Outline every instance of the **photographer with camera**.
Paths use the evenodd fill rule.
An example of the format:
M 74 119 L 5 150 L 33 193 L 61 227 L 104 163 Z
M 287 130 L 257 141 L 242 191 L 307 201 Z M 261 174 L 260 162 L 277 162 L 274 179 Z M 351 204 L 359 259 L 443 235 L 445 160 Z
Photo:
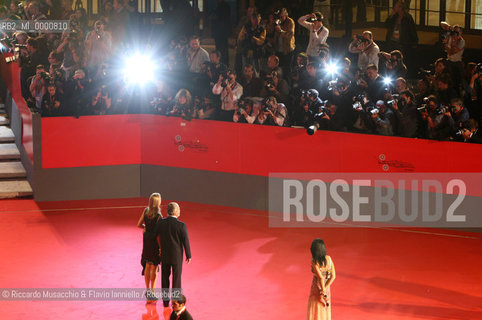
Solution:
M 210 97 L 203 97 L 197 101 L 196 96 L 194 106 L 194 118 L 199 119 L 214 119 L 216 115 L 216 107 L 212 102 Z
M 380 135 L 390 136 L 394 135 L 391 121 L 393 121 L 394 116 L 392 111 L 388 109 L 388 108 L 383 100 L 376 101 L 375 107 L 370 107 L 367 111 L 370 115 L 370 119 L 371 119 L 374 132 Z
M 373 64 L 378 67 L 379 61 L 379 57 L 378 55 L 380 51 L 378 46 L 373 40 L 373 36 L 372 32 L 368 31 L 364 31 L 362 35 L 353 35 L 353 40 L 349 46 L 349 52 L 358 54 L 358 67 L 363 71 L 365 71 L 369 64 Z
M 465 41 L 462 37 L 462 28 L 458 25 L 451 26 L 446 21 L 440 22 L 440 26 L 446 33 L 442 35 L 442 42 L 449 62 L 451 67 L 454 83 L 461 83 L 464 73 L 462 58 L 465 46 Z
M 306 92 L 302 90 L 297 108 L 293 111 L 293 124 L 297 126 L 302 126 L 305 128 L 307 128 L 313 124 L 314 118 L 313 112 L 310 109 L 311 100 Z
M 482 142 L 482 133 L 479 129 L 479 125 L 477 121 L 474 119 L 469 119 L 469 120 L 463 123 L 462 127 L 456 134 L 456 141 L 481 144 Z
M 286 8 L 282 8 L 282 9 L 275 13 L 275 33 L 274 37 L 275 51 L 280 60 L 280 65 L 283 70 L 283 74 L 290 75 L 290 70 L 293 53 L 295 49 L 295 24 L 293 20 L 288 16 L 288 12 Z
M 303 16 L 298 19 L 298 24 L 299 24 L 309 30 L 309 41 L 308 45 L 306 49 L 306 53 L 309 57 L 310 62 L 319 62 L 319 49 L 321 44 L 325 44 L 327 39 L 329 35 L 329 31 L 323 24 L 323 15 L 319 12 L 315 12 Z
M 41 117 L 48 117 L 63 116 L 64 112 L 63 108 L 64 108 L 62 96 L 58 91 L 54 82 L 50 82 L 47 87 L 47 91 L 44 95 L 42 99 L 41 110 Z
M 457 132 L 461 129 L 463 129 L 463 124 L 468 121 L 470 117 L 468 112 L 465 108 L 463 102 L 460 98 L 455 98 L 451 100 L 449 105 L 442 104 L 439 109 L 438 113 L 443 115 L 438 125 L 434 128 L 435 134 L 435 138 L 439 140 L 449 140 L 457 138 Z
M 181 117 L 187 120 L 191 120 L 193 116 L 193 112 L 192 97 L 190 92 L 186 89 L 180 89 L 177 93 L 174 98 L 174 104 L 171 108 L 166 115 L 171 116 L 176 116 Z
M 47 85 L 49 84 L 51 79 L 49 74 L 46 71 L 44 65 L 39 64 L 36 68 L 36 73 L 31 80 L 29 88 L 31 97 L 34 99 L 34 103 L 32 106 L 36 112 L 41 112 L 42 100 L 44 96 L 47 91 Z
M 384 75 L 393 79 L 401 77 L 405 78 L 407 74 L 407 68 L 403 60 L 403 54 L 398 50 L 394 50 L 389 53 L 383 51 L 379 53 L 380 60 L 379 67 L 379 72 Z
M 287 111 L 285 105 L 282 103 L 278 103 L 277 100 L 274 96 L 269 96 L 271 97 L 266 98 L 256 119 L 256 123 L 261 124 L 277 126 L 284 126 L 288 124 L 287 117 Z
M 450 107 L 450 112 L 453 123 L 454 131 L 459 129 L 463 127 L 463 123 L 464 123 L 469 120 L 470 116 L 468 111 L 465 107 L 462 99 L 458 98 L 456 98 L 451 100 Z
M 105 63 L 110 59 L 111 55 L 112 38 L 109 32 L 105 31 L 104 28 L 105 27 L 103 21 L 97 20 L 94 24 L 94 28 L 87 35 L 85 43 L 85 62 L 89 77 L 95 80 L 100 77 L 100 66 Z
M 41 20 L 47 20 L 47 18 L 43 12 L 41 12 L 40 7 L 40 3 L 36 1 L 33 1 L 28 4 L 27 9 L 26 11 L 28 20 L 38 21 Z
M 412 92 L 408 90 L 400 91 L 398 98 L 394 94 L 395 98 L 387 103 L 392 109 L 397 119 L 398 127 L 395 133 L 400 136 L 405 137 L 416 137 L 419 132 L 421 117 L 414 102 L 414 96 Z
M 366 91 L 369 100 L 372 101 L 384 100 L 384 96 L 386 89 L 386 85 L 381 77 L 378 73 L 378 69 L 376 65 L 372 64 L 367 66 L 365 73 L 366 77 L 365 77 L 359 81 L 359 87 Z
M 349 77 L 345 75 L 341 75 L 335 82 L 330 82 L 330 92 L 328 99 L 334 103 L 337 107 L 336 115 L 340 122 L 339 127 L 342 128 L 350 128 L 356 120 L 358 116 L 357 112 L 352 107 L 353 103 L 353 99 L 356 95 L 355 87 L 354 87 L 349 79 Z
M 409 8 L 404 0 L 397 0 L 385 23 L 387 29 L 386 38 L 386 43 L 390 49 L 388 50 L 400 50 L 404 55 L 409 65 L 412 61 L 412 59 L 410 50 L 417 46 L 418 42 L 418 37 L 413 16 L 408 12 Z
M 78 118 L 80 116 L 86 113 L 87 109 L 91 102 L 91 83 L 87 77 L 84 70 L 79 68 L 74 73 L 72 77 L 66 82 L 65 89 L 66 107 L 67 105 L 66 112 L 68 115 L 72 115 Z
M 19 33 L 16 38 L 17 42 L 15 45 L 15 50 L 19 50 L 18 54 L 19 60 L 19 65 L 21 69 L 20 78 L 21 83 L 22 95 L 24 98 L 29 97 L 30 94 L 28 78 L 36 74 L 36 67 L 39 65 L 44 65 L 48 62 L 45 61 L 43 52 L 39 48 L 37 39 L 30 38 L 24 33 Z M 20 39 L 24 36 L 28 38 L 25 41 L 25 45 L 21 43 Z
M 23 4 L 22 4 L 17 0 L 11 0 L 8 5 L 8 13 L 7 15 L 10 20 L 22 20 L 23 17 L 24 19 L 23 12 Z
M 295 64 L 291 67 L 292 71 L 290 76 L 290 80 L 292 91 L 292 93 L 294 93 L 293 91 L 295 91 L 299 88 L 300 80 L 306 77 L 307 77 L 307 72 L 308 56 L 303 52 L 297 54 L 297 56 L 295 60 Z
M 249 64 L 253 65 L 258 74 L 261 70 L 262 48 L 265 41 L 266 35 L 266 31 L 260 23 L 261 21 L 261 14 L 253 14 L 251 17 L 250 22 L 246 24 L 242 27 L 237 39 L 237 50 L 240 55 L 241 53 L 242 63 L 243 66 Z
M 239 81 L 243 88 L 244 96 L 249 97 L 259 97 L 263 84 L 261 80 L 256 76 L 254 68 L 252 65 L 249 64 L 244 66 L 242 75 Z
M 210 61 L 209 54 L 205 49 L 200 46 L 200 39 L 196 36 L 192 36 L 189 42 L 189 47 L 186 53 L 187 64 L 190 72 L 194 74 L 200 73 L 202 68 L 202 63 Z
M 228 70 L 228 68 L 225 64 L 221 62 L 221 56 L 222 56 L 221 52 L 217 50 L 214 50 L 210 52 L 209 56 L 210 60 L 207 64 L 207 74 L 209 78 L 209 82 L 212 83 L 209 89 L 212 90 L 212 88 L 219 78 L 220 75 L 224 73 Z
M 482 117 L 482 63 L 478 63 L 475 67 L 468 83 L 466 90 L 466 104 L 472 117 L 479 120 L 479 122 Z
M 289 93 L 290 89 L 287 83 L 284 79 L 279 76 L 277 72 L 273 71 L 265 76 L 263 89 L 261 89 L 260 96 L 266 98 L 272 96 L 276 97 L 277 101 L 283 103 L 287 103 L 289 98 Z
M 73 29 L 69 32 L 64 32 L 61 39 L 61 43 L 55 52 L 58 54 L 63 53 L 64 56 L 62 64 L 62 68 L 65 74 L 66 79 L 69 79 L 73 74 L 75 70 L 81 66 L 82 62 L 83 54 L 83 50 L 81 46 L 81 40 L 79 31 Z
M 233 116 L 233 122 L 240 123 L 246 123 L 253 124 L 259 114 L 259 107 L 257 108 L 254 107 L 254 103 L 251 99 L 241 98 L 237 103 L 234 115 Z
M 63 72 L 61 68 L 61 64 L 59 63 L 52 63 L 49 68 L 49 73 L 51 77 L 51 83 L 54 83 L 56 87 L 56 90 L 58 94 L 63 95 L 64 93 L 65 77 Z
M 326 100 L 321 102 L 321 106 L 320 104 L 316 111 L 312 107 L 309 112 L 312 113 L 311 122 L 306 123 L 305 126 L 308 135 L 312 135 L 316 133 L 316 131 L 321 130 L 341 131 L 342 127 L 341 119 L 337 113 L 337 107 L 332 101 Z
M 321 96 L 325 97 L 328 92 L 328 82 L 323 79 L 320 74 L 321 67 L 316 63 L 308 63 L 306 70 L 307 70 L 300 79 L 298 87 L 301 91 L 302 90 L 306 91 L 310 89 L 314 89 L 318 91 Z
M 220 95 L 221 103 L 221 109 L 219 113 L 219 120 L 228 121 L 232 121 L 235 108 L 237 102 L 243 94 L 243 88 L 236 80 L 236 72 L 229 70 L 227 72 L 219 76 L 219 78 L 217 82 L 212 89 L 212 93 L 216 95 Z
M 444 118 L 443 110 L 439 107 L 439 103 L 434 95 L 429 95 L 428 97 L 424 97 L 423 101 L 417 109 L 420 113 L 421 117 L 421 120 L 418 137 L 428 139 L 435 139 L 437 136 L 436 127 L 441 123 L 443 116 Z
M 373 103 L 369 101 L 365 95 L 361 94 L 355 96 L 353 101 L 352 108 L 354 112 L 354 121 L 348 131 L 359 133 L 375 133 L 375 129 L 373 121 L 371 118 L 371 110 L 373 107 Z
M 98 86 L 96 94 L 92 97 L 91 107 L 91 111 L 90 113 L 94 115 L 104 115 L 111 111 L 111 104 L 112 100 L 107 89 L 106 85 L 103 85 L 99 87 Z
M 444 105 L 446 105 L 450 104 L 451 100 L 459 97 L 459 94 L 457 90 L 453 87 L 452 83 L 452 79 L 450 75 L 451 74 L 444 74 L 437 79 L 435 81 L 436 88 L 435 93 L 439 102 Z

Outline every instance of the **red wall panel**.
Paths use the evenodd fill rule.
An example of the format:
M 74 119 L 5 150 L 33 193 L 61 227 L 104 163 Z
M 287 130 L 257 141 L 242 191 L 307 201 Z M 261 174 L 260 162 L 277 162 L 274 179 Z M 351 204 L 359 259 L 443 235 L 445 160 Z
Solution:
M 17 63 L 6 64 L 4 57 L 10 54 L 0 56 L 0 74 L 10 93 L 16 104 L 22 119 L 22 143 L 31 161 L 33 162 L 33 148 L 32 125 L 32 115 L 26 104 L 26 103 L 21 94 L 20 79 L 20 69 Z
M 58 168 L 112 165 L 135 164 L 141 164 L 140 131 L 138 115 L 116 115 L 112 116 L 90 116 L 77 119 L 73 117 L 51 118 L 42 118 L 42 168 Z
M 44 168 L 52 168 L 132 164 L 147 164 L 266 176 L 274 172 L 476 172 L 482 172 L 482 149 L 480 145 L 357 134 L 320 131 L 309 137 L 303 129 L 284 128 L 201 120 L 186 121 L 182 119 L 152 115 L 115 115 L 111 116 L 90 116 L 78 118 L 42 118 L 42 156 Z

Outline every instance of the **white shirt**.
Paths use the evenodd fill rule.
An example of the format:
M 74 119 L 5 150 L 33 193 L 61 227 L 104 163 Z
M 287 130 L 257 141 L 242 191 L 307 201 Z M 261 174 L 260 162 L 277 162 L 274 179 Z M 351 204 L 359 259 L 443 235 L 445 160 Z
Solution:
M 190 48 L 188 50 L 186 55 L 189 68 L 189 71 L 193 73 L 200 73 L 202 68 L 202 64 L 205 62 L 209 62 L 210 61 L 209 54 L 206 50 L 199 46 L 198 50 L 194 51 Z
M 226 89 L 227 88 L 224 88 L 218 83 L 215 84 L 212 90 L 213 94 L 217 95 L 221 95 L 221 103 L 222 101 L 221 109 L 225 111 L 230 111 L 235 109 L 235 104 L 240 97 L 242 96 L 243 92 L 243 87 L 238 83 L 236 81 L 232 87 L 233 98 L 231 98 Z
M 379 54 L 380 50 L 377 44 L 372 41 L 370 42 L 363 42 L 358 46 L 354 46 L 352 41 L 349 46 L 349 52 L 354 53 L 359 53 L 358 60 L 358 67 L 363 71 L 365 71 L 367 66 L 371 64 L 375 64 L 378 69 L 379 59 L 378 52 Z
M 305 21 L 312 15 L 310 14 L 303 16 L 298 19 L 298 23 L 302 26 L 308 29 L 310 33 L 309 43 L 306 50 L 306 55 L 314 57 L 319 56 L 319 48 L 321 44 L 326 43 L 329 34 L 329 30 L 323 26 L 318 30 L 314 30 L 314 23 L 309 22 Z
M 451 49 L 453 47 L 457 47 L 461 50 L 460 51 L 452 55 L 448 55 L 447 57 L 449 61 L 453 62 L 457 62 L 462 61 L 462 57 L 464 50 L 465 44 L 465 40 L 462 38 L 461 37 L 458 41 L 454 41 L 453 37 L 451 35 L 448 40 L 448 45 Z

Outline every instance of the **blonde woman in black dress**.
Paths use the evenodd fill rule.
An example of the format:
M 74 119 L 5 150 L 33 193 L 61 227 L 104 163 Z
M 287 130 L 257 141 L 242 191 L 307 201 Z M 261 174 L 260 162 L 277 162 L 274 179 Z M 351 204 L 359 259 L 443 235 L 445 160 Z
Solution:
M 146 288 L 147 289 L 146 296 L 149 300 L 156 300 L 151 291 L 156 288 L 157 277 L 158 273 L 158 266 L 160 263 L 160 239 L 157 235 L 157 224 L 160 219 L 162 219 L 161 208 L 161 195 L 158 193 L 153 193 L 149 199 L 149 206 L 145 208 L 139 220 L 137 225 L 139 228 L 143 228 L 143 247 L 141 261 L 143 268 L 142 274 L 144 275 Z

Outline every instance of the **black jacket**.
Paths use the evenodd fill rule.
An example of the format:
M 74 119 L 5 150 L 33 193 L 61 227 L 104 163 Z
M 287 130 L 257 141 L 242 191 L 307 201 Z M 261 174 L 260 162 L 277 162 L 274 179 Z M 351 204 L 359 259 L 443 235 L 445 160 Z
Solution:
M 187 259 L 191 258 L 190 245 L 186 225 L 175 217 L 169 216 L 159 221 L 158 226 L 158 230 L 161 240 L 161 263 L 174 264 L 182 264 L 183 258 L 183 251 L 184 249 Z

